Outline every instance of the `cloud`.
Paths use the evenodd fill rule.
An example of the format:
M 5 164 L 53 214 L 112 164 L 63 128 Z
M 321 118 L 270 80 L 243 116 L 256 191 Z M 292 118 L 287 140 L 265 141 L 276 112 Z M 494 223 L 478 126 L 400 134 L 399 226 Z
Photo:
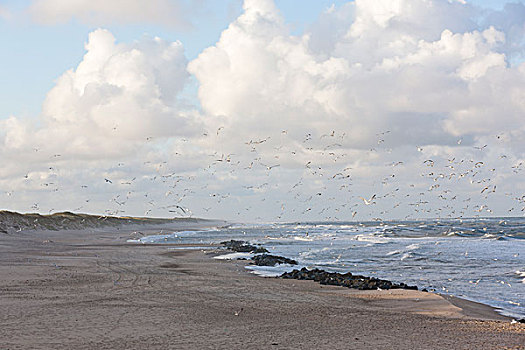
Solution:
M 250 132 L 248 125 L 258 124 L 257 130 L 300 129 L 302 134 L 321 125 L 327 129 L 349 129 L 348 147 L 369 147 L 369 137 L 382 130 L 398 130 L 396 142 L 418 144 L 425 141 L 449 145 L 453 137 L 471 132 L 484 133 L 493 132 L 493 124 L 501 117 L 495 112 L 501 104 L 500 98 L 505 97 L 510 129 L 515 127 L 523 110 L 522 104 L 515 97 L 510 99 L 504 95 L 520 95 L 516 88 L 523 80 L 521 69 L 510 67 L 503 48 L 506 41 L 506 33 L 491 26 L 482 29 L 476 23 L 477 9 L 459 2 L 414 0 L 378 1 L 356 1 L 341 8 L 328 10 L 320 19 L 324 26 L 314 26 L 311 33 L 300 36 L 290 35 L 287 26 L 272 1 L 245 1 L 245 12 L 224 31 L 216 45 L 207 49 L 189 64 L 189 70 L 200 82 L 199 96 L 205 111 L 211 115 L 224 116 L 224 122 L 239 126 Z M 466 111 L 474 106 L 484 106 L 485 113 L 477 118 L 487 126 L 466 128 L 461 121 Z M 415 125 L 426 125 L 435 132 L 435 137 L 427 138 L 420 129 L 421 136 L 405 134 Z M 511 83 L 498 96 L 481 91 L 497 91 L 502 78 Z M 343 26 L 326 31 L 326 22 Z M 487 114 L 487 104 L 493 106 L 492 113 Z M 318 30 L 326 40 L 322 44 Z M 476 125 L 475 120 L 469 120 L 469 125 Z
M 196 120 L 183 107 L 178 97 L 185 85 L 188 75 L 186 68 L 187 63 L 181 42 L 169 42 L 156 38 L 146 37 L 132 44 L 117 44 L 112 34 L 106 30 L 100 29 L 90 33 L 84 58 L 75 70 L 69 70 L 62 75 L 48 94 L 43 104 L 40 126 L 35 128 L 30 122 L 11 117 L 2 123 L 5 131 L 4 150 L 12 151 L 27 149 L 41 149 L 49 153 L 57 153 L 78 157 L 95 157 L 103 153 L 108 157 L 121 155 L 141 145 L 149 138 L 164 138 L 193 134 L 195 130 Z
M 2 122 L 0 134 L 2 156 L 10 160 L 0 170 L 8 187 L 36 191 L 38 186 L 61 181 L 73 187 L 80 181 L 90 185 L 90 208 L 110 207 L 113 212 L 166 214 L 174 203 L 192 209 L 195 215 L 256 219 L 348 219 L 354 210 L 360 213 L 356 218 L 479 215 L 475 208 L 486 208 L 486 194 L 480 195 L 483 187 L 497 185 L 501 192 L 490 196 L 490 207 L 504 215 L 513 196 L 503 195 L 520 189 L 520 167 L 524 160 L 525 65 L 518 58 L 523 46 L 517 39 L 521 21 L 518 15 L 507 27 L 495 13 L 488 13 L 460 1 L 436 0 L 359 0 L 326 10 L 307 32 L 295 36 L 272 0 L 245 0 L 242 14 L 223 31 L 218 41 L 189 63 L 184 58 L 182 43 L 146 37 L 132 44 L 119 44 L 109 31 L 98 30 L 90 34 L 84 59 L 75 69 L 63 73 L 47 96 L 39 122 L 12 117 Z M 196 78 L 201 109 L 182 100 L 190 73 Z M 378 206 L 364 206 L 360 197 L 369 198 L 376 193 Z M 136 201 L 123 208 L 122 198 Z M 40 162 L 40 169 L 22 168 Z M 89 172 L 83 171 L 86 164 L 95 165 Z M 109 192 L 107 178 L 116 185 Z M 23 166 L 14 160 L 23 157 Z
M 153 181 L 158 178 L 167 181 L 173 172 L 185 172 L 200 166 L 198 152 L 187 152 L 183 157 L 177 153 L 186 148 L 187 139 L 201 133 L 200 114 L 182 97 L 189 77 L 183 45 L 179 42 L 169 42 L 156 37 L 144 37 L 132 43 L 117 43 L 110 31 L 99 29 L 89 34 L 84 57 L 78 66 L 63 73 L 47 95 L 39 117 L 27 118 L 13 116 L 0 121 L 0 155 L 3 161 L 0 167 L 0 194 L 9 197 L 10 209 L 28 211 L 72 210 L 99 213 L 121 214 L 124 197 L 133 203 L 126 210 L 142 215 L 157 203 L 162 207 L 166 190 Z M 142 200 L 150 194 L 152 199 Z
M 488 14 L 484 20 L 484 26 L 494 26 L 496 29 L 505 33 L 505 42 L 501 50 L 512 62 L 517 61 L 517 62 L 522 61 L 525 57 L 525 5 L 522 3 L 512 2 L 514 3 L 507 3 L 501 11 L 493 11 Z
M 114 23 L 130 24 L 139 23 L 152 23 L 175 27 L 183 27 L 188 25 L 187 17 L 185 13 L 186 9 L 186 2 L 181 0 L 151 0 L 147 1 L 137 0 L 114 0 L 110 1 L 98 0 L 34 0 L 29 9 L 30 14 L 37 22 L 48 25 L 64 23 L 68 22 L 73 18 L 90 25 L 101 26 L 108 25 Z
M 199 82 L 199 99 L 208 118 L 208 128 L 221 129 L 221 147 L 224 153 L 233 153 L 241 157 L 249 157 L 250 146 L 254 164 L 271 165 L 278 162 L 282 169 L 303 169 L 302 183 L 310 188 L 333 188 L 327 173 L 338 174 L 343 169 L 353 169 L 352 186 L 359 191 L 382 192 L 394 183 L 408 191 L 407 183 L 421 190 L 434 189 L 436 178 L 429 182 L 425 179 L 434 171 L 426 171 L 423 162 L 429 158 L 441 159 L 443 166 L 455 159 L 469 162 L 477 158 L 502 169 L 502 173 L 458 187 L 463 178 L 450 171 L 441 170 L 441 175 L 459 182 L 445 184 L 466 197 L 480 192 L 475 183 L 508 177 L 508 172 L 524 156 L 522 141 L 525 128 L 522 117 L 525 111 L 523 91 L 525 63 L 511 61 L 525 46 L 517 39 L 523 18 L 518 15 L 505 27 L 502 13 L 487 12 L 463 2 L 438 0 L 356 1 L 328 9 L 304 35 L 293 35 L 272 1 L 244 1 L 244 12 L 222 34 L 218 42 L 205 50 L 187 67 Z M 293 183 L 290 173 L 280 172 L 280 183 Z M 400 163 L 404 164 L 396 169 L 384 165 Z

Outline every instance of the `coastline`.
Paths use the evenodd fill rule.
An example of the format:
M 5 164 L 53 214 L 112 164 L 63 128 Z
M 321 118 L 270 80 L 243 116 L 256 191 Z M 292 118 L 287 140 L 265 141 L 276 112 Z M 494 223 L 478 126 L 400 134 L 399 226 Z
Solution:
M 178 245 L 139 245 L 125 242 L 134 233 L 129 228 L 113 229 L 104 230 L 23 232 L 15 235 L 0 235 L 0 303 L 4 311 L 0 317 L 0 344 L 7 349 L 96 348 L 100 349 L 159 348 L 296 348 L 350 349 L 403 348 L 435 349 L 437 343 L 439 348 L 522 349 L 525 342 L 525 324 L 510 324 L 510 319 L 497 313 L 491 307 L 457 298 L 410 290 L 362 291 L 305 281 L 258 277 L 244 269 L 247 262 L 212 259 L 218 252 L 196 250 Z

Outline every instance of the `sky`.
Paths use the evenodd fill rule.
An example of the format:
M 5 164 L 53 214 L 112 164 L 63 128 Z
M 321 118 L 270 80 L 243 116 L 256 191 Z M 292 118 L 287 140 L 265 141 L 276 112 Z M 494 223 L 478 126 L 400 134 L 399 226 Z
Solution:
M 97 214 L 169 217 L 193 216 L 243 221 L 308 221 L 454 218 L 481 216 L 522 216 L 525 212 L 525 186 L 522 173 L 525 143 L 525 1 L 465 0 L 300 0 L 255 0 L 116 0 L 112 1 L 90 0 L 0 0 L 0 78 L 0 209 L 47 214 L 64 210 Z

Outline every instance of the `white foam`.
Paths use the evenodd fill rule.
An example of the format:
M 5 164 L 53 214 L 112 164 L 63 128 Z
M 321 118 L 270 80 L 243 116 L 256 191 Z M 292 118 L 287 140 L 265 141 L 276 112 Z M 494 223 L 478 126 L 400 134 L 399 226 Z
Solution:
M 415 250 L 420 248 L 420 245 L 416 243 L 417 244 L 412 244 L 406 247 L 407 250 Z
M 312 237 L 306 237 L 296 236 L 292 238 L 297 241 L 308 241 L 310 242 L 314 240 L 314 238 Z
M 256 266 L 252 265 L 246 266 L 246 269 L 251 271 L 250 272 L 259 276 L 266 277 L 276 277 L 281 275 L 285 272 L 290 271 L 294 269 L 299 269 L 302 267 L 297 267 L 297 265 L 283 264 L 272 266 Z
M 411 258 L 414 256 L 410 253 L 404 253 L 400 259 L 402 261 L 406 260 L 407 259 Z
M 149 243 L 163 243 L 174 237 L 173 235 L 169 234 L 167 235 L 154 235 L 143 237 L 138 240 L 139 242 L 144 244 Z
M 518 270 L 514 272 L 520 277 L 524 277 L 523 278 L 521 282 L 521 283 L 525 284 L 525 271 L 522 271 Z
M 211 250 L 215 249 L 215 247 L 207 246 L 179 246 L 177 247 L 168 247 L 168 250 Z
M 499 235 L 489 233 L 484 234 L 481 238 L 486 239 L 499 239 L 502 238 L 497 236 Z
M 248 259 L 254 256 L 254 254 L 253 253 L 235 252 L 236 253 L 232 253 L 216 256 L 213 258 L 220 260 L 234 260 L 242 258 Z
M 388 256 L 390 256 L 399 254 L 402 252 L 398 250 L 394 250 L 394 251 L 389 252 L 385 255 Z
M 374 244 L 384 244 L 389 242 L 391 240 L 390 239 L 383 237 L 379 237 L 374 235 L 370 235 L 366 234 L 368 235 L 355 235 L 353 238 L 354 240 L 368 242 Z

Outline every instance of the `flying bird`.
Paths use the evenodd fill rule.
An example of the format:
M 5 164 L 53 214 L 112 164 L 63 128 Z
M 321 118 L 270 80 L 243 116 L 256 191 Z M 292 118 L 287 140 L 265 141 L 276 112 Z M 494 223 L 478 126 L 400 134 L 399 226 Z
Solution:
M 372 201 L 376 198 L 376 194 L 374 194 L 371 198 L 367 200 L 366 198 L 360 196 L 359 198 L 363 200 L 364 204 L 367 205 L 375 204 L 376 203 Z

